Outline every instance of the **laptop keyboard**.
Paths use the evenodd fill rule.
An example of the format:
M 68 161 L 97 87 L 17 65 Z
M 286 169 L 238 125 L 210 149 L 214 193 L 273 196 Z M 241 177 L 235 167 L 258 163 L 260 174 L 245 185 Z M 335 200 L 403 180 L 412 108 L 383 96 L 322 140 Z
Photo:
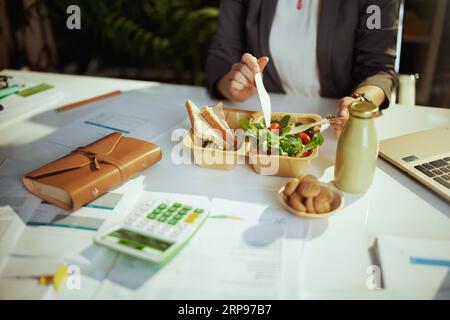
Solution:
M 442 185 L 448 189 L 450 189 L 450 157 L 445 158 L 418 165 L 414 167 L 416 169 L 437 182 Z

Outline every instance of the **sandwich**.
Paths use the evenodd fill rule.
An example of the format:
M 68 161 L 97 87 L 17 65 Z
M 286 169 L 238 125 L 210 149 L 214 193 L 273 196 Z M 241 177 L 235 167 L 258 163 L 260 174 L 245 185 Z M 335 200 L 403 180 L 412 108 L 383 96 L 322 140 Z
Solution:
M 233 131 L 226 122 L 223 110 L 223 104 L 219 103 L 213 107 L 209 107 L 207 106 L 200 110 L 189 98 L 186 102 L 186 106 L 195 139 L 201 141 L 203 147 L 205 143 L 210 145 L 212 144 L 219 149 L 231 150 L 235 150 L 236 142 L 236 138 Z

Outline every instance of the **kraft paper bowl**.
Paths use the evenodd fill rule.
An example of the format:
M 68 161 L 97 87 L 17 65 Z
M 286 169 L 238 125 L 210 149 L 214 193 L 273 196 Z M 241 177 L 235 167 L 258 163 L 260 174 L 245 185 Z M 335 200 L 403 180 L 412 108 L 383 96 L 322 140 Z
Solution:
M 312 219 L 318 219 L 327 218 L 339 212 L 344 206 L 344 198 L 342 192 L 335 188 L 332 184 L 328 183 L 319 182 L 321 187 L 326 188 L 332 192 L 334 197 L 331 206 L 331 211 L 326 213 L 313 213 L 301 212 L 294 209 L 289 206 L 287 202 L 287 197 L 284 193 L 284 185 L 278 192 L 278 200 L 282 206 L 284 208 L 293 214 L 300 217 Z

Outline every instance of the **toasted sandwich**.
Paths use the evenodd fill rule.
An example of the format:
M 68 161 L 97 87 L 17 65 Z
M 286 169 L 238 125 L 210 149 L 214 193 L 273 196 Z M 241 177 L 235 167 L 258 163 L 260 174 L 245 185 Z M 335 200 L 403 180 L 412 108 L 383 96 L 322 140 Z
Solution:
M 233 150 L 236 145 L 236 139 L 233 130 L 228 126 L 223 113 L 223 105 L 220 103 L 213 107 L 206 106 L 201 110 L 190 100 L 186 100 L 186 107 L 189 117 L 194 135 L 198 139 L 203 142 L 212 142 L 217 145 L 220 149 Z

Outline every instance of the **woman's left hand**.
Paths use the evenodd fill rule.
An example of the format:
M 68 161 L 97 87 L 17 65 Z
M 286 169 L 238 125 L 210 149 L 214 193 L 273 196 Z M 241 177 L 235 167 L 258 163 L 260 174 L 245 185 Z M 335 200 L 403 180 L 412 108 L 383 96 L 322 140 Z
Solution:
M 339 137 L 340 134 L 343 128 L 344 127 L 349 116 L 349 113 L 347 107 L 353 102 L 359 100 L 351 97 L 344 97 L 339 100 L 337 107 L 337 117 L 341 117 L 338 119 L 334 120 L 331 124 L 334 130 L 336 136 Z

